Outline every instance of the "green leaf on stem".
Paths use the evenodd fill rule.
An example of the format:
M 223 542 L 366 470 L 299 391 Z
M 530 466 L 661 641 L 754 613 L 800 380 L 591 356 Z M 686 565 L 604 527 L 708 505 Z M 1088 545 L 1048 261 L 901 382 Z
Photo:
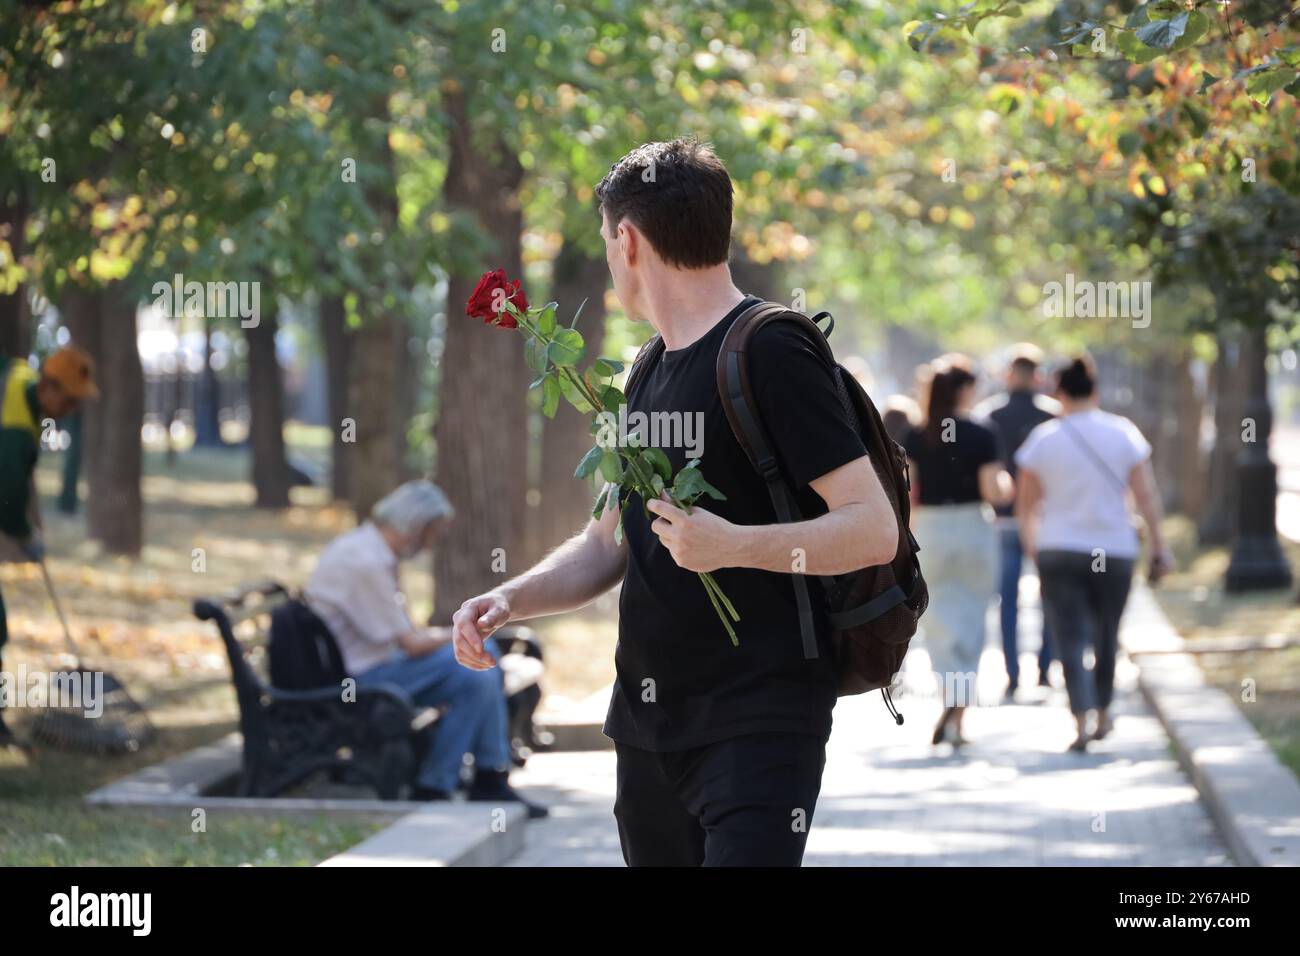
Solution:
M 603 359 L 598 359 L 591 368 L 590 372 L 602 379 L 612 377 L 615 373 L 611 365 Z
M 1183 36 L 1188 26 L 1189 12 L 1183 12 L 1177 16 L 1167 19 L 1155 20 L 1136 29 L 1135 34 L 1140 41 L 1149 47 L 1161 49 L 1168 49 L 1172 47 L 1179 37 Z
M 597 499 L 592 511 L 592 516 L 594 520 L 599 520 L 604 513 L 611 489 L 617 489 L 617 485 L 610 484 L 606 484 Z
M 621 373 L 625 367 L 625 363 L 620 360 L 608 357 L 602 357 L 599 361 L 604 363 L 611 368 L 613 374 Z
M 600 465 L 605 450 L 599 446 L 595 446 L 588 451 L 580 461 L 574 473 L 575 478 L 584 479 L 593 474 Z
M 612 449 L 604 451 L 602 455 L 599 465 L 602 476 L 608 481 L 614 483 L 621 481 L 623 474 L 622 462 L 618 453 Z
M 546 343 L 534 336 L 528 335 L 525 344 L 525 358 L 529 367 L 536 372 L 544 373 L 548 367 Z
M 589 299 L 585 298 L 584 299 L 576 311 L 570 323 L 569 329 L 576 328 L 577 321 Z
M 560 329 L 555 335 L 547 348 L 547 354 L 550 360 L 559 366 L 572 367 L 581 361 L 585 346 L 583 338 L 581 334 L 571 329 Z
M 651 485 L 656 497 L 663 494 L 666 486 L 663 478 L 657 473 L 652 476 Z
M 556 326 L 556 312 L 554 304 L 550 304 L 541 313 L 538 318 L 538 328 L 542 335 L 549 338 L 555 332 Z
M 596 411 L 587 400 L 583 392 L 571 379 L 568 374 L 558 373 L 557 378 L 563 395 L 575 409 L 582 413 L 588 413 Z
M 714 500 L 723 501 L 727 500 L 725 495 L 716 488 L 706 481 L 702 481 L 702 489 L 704 493 Z
M 672 465 L 664 452 L 658 448 L 652 447 L 646 449 L 642 454 L 643 458 L 648 461 L 656 473 L 665 481 L 672 479 Z
M 555 418 L 561 396 L 561 390 L 558 382 L 553 374 L 544 376 L 542 408 L 543 414 L 548 418 Z
M 626 404 L 626 398 L 623 392 L 618 388 L 612 385 L 609 385 L 599 392 L 604 407 L 608 410 L 613 411 Z

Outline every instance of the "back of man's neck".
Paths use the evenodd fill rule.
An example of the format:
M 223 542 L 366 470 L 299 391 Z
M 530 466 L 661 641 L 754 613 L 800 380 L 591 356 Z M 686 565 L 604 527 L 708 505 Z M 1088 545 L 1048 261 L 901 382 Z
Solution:
M 667 349 L 674 350 L 685 348 L 701 338 L 745 298 L 733 283 L 728 269 L 723 265 L 718 272 L 712 269 L 702 272 L 698 278 L 673 284 L 648 293 L 648 320 L 662 338 Z

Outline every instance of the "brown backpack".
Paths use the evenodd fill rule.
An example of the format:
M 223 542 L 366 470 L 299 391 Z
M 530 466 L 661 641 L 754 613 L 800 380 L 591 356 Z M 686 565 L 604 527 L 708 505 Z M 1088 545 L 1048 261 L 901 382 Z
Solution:
M 827 312 L 811 318 L 778 304 L 764 301 L 750 307 L 734 320 L 723 341 L 717 360 L 718 388 L 723 407 L 736 438 L 765 482 L 780 523 L 802 520 L 794 495 L 783 475 L 777 454 L 759 414 L 749 376 L 747 347 L 758 330 L 771 321 L 792 321 L 804 326 L 831 369 L 846 416 L 863 441 L 896 517 L 899 545 L 892 562 L 822 579 L 831 631 L 838 694 L 845 697 L 881 688 L 890 711 L 899 725 L 904 721 L 893 706 L 889 691 L 928 603 L 928 591 L 916 555 L 920 548 L 910 530 L 909 479 L 904 449 L 887 434 L 877 409 L 858 381 L 835 361 L 827 339 L 835 323 Z M 805 658 L 818 657 L 814 614 L 805 575 L 792 574 Z M 628 378 L 627 391 L 663 351 L 663 342 L 657 335 L 643 347 Z M 823 316 L 831 320 L 825 334 L 817 323 Z

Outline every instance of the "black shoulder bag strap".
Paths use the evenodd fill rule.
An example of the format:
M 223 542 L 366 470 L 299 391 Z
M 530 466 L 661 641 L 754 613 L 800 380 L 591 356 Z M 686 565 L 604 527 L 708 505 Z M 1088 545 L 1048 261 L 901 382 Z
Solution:
M 625 383 L 625 393 L 629 398 L 633 389 L 641 380 L 663 351 L 665 346 L 660 335 L 656 334 L 642 346 L 634 360 Z
M 753 335 L 766 323 L 778 319 L 793 320 L 809 329 L 823 356 L 833 368 L 833 358 L 824 334 L 812 319 L 776 303 L 762 302 L 748 308 L 734 320 L 723 341 L 717 360 L 718 387 L 723 408 L 734 434 L 755 468 L 764 479 L 779 522 L 790 523 L 801 518 L 794 496 L 781 473 L 776 453 L 759 418 L 755 397 L 749 375 L 747 349 Z M 805 574 L 792 573 L 804 655 L 807 660 L 819 657 L 811 600 Z

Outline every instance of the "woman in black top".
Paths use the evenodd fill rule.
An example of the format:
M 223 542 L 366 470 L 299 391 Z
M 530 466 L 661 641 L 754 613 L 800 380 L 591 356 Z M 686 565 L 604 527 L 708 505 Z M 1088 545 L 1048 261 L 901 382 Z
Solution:
M 926 553 L 925 571 L 931 594 L 929 612 L 923 622 L 925 642 L 945 706 L 932 738 L 936 745 L 948 738 L 955 746 L 965 742 L 960 729 L 965 707 L 974 700 L 979 659 L 985 642 L 985 615 L 996 584 L 996 543 L 987 505 L 1009 504 L 1013 496 L 1013 483 L 1001 463 L 995 432 L 967 417 L 974 398 L 976 380 L 968 359 L 960 355 L 946 355 L 931 363 L 923 426 L 909 430 L 903 443 L 909 460 L 913 500 L 912 525 Z

